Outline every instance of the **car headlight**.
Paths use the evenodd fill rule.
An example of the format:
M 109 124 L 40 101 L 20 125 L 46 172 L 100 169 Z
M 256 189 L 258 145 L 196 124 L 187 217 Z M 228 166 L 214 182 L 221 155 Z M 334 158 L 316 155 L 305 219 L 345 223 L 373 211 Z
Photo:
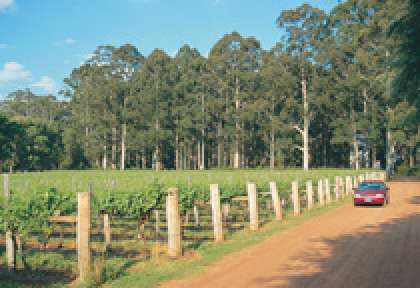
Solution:
M 361 195 L 359 194 L 355 194 L 354 197 L 357 198 L 361 198 Z
M 376 198 L 385 198 L 385 195 L 383 194 L 376 194 Z

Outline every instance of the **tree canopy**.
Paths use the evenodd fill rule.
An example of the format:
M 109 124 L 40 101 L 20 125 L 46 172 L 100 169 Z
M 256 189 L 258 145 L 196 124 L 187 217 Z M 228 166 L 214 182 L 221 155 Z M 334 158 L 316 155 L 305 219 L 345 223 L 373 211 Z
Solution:
M 29 89 L 12 92 L 1 104 L 0 127 L 1 169 L 39 170 L 56 168 L 151 169 L 184 169 L 274 167 L 374 167 L 380 164 L 389 168 L 401 162 L 410 166 L 414 166 L 419 144 L 420 96 L 420 48 L 419 1 L 346 0 L 339 3 L 329 12 L 307 4 L 281 12 L 273 22 L 279 29 L 279 42 L 266 51 L 255 37 L 246 37 L 235 31 L 220 37 L 206 57 L 189 45 L 183 45 L 173 57 L 156 48 L 146 57 L 132 44 L 116 47 L 109 45 L 98 46 L 91 58 L 72 71 L 65 80 L 61 99 L 48 95 L 34 95 Z

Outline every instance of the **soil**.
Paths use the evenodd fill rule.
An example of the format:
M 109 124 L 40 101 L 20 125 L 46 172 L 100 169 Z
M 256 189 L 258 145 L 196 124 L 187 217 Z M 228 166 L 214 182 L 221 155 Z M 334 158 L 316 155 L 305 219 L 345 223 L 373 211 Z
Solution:
M 218 287 L 275 287 L 336 288 L 342 287 L 373 288 L 400 287 L 405 288 L 420 287 L 420 182 L 391 182 L 391 203 L 385 207 L 357 207 L 347 204 L 281 233 L 277 234 L 254 246 L 225 256 L 222 260 L 207 267 L 201 272 L 190 278 L 163 283 L 161 287 L 169 288 L 180 287 Z

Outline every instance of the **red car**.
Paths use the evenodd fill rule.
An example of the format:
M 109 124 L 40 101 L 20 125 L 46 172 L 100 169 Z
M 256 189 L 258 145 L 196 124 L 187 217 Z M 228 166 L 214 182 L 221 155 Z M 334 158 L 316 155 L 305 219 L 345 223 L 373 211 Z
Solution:
M 364 181 L 359 184 L 357 188 L 355 188 L 354 197 L 354 206 L 361 205 L 382 205 L 384 206 L 389 203 L 389 189 L 384 182 L 380 181 Z

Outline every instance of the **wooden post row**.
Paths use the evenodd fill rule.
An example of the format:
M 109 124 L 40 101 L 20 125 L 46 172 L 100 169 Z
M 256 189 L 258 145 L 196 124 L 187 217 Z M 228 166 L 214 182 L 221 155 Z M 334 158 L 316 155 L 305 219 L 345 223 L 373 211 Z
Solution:
M 182 255 L 181 236 L 181 225 L 179 209 L 178 196 L 178 188 L 169 188 L 166 203 L 166 214 L 168 230 L 168 256 L 172 258 L 176 258 Z
M 247 183 L 248 201 L 249 214 L 250 222 L 250 231 L 254 231 L 258 230 L 259 226 L 258 209 L 258 207 L 256 187 L 255 183 Z
M 306 183 L 307 200 L 307 207 L 308 209 L 312 209 L 313 205 L 313 190 L 312 181 L 310 180 L 309 179 Z
M 318 199 L 319 205 L 323 206 L 325 203 L 324 204 L 325 199 L 323 187 L 323 183 L 322 179 L 319 179 L 318 182 Z
M 300 214 L 300 205 L 299 194 L 298 181 L 293 181 L 292 184 L 292 192 L 293 210 L 295 216 L 296 216 Z
M 83 282 L 89 279 L 91 271 L 91 248 L 90 243 L 91 221 L 91 192 L 78 192 L 78 206 L 77 229 L 77 238 L 78 260 L 79 279 Z
M 210 197 L 212 209 L 212 219 L 214 230 L 214 240 L 215 242 L 219 242 L 223 241 L 224 237 L 223 230 L 222 217 L 220 201 L 220 195 L 219 188 L 218 184 L 211 184 L 210 187 Z
M 275 219 L 278 220 L 282 220 L 282 209 L 280 199 L 277 188 L 276 182 L 273 181 L 269 183 L 270 190 L 272 198 L 275 215 Z

